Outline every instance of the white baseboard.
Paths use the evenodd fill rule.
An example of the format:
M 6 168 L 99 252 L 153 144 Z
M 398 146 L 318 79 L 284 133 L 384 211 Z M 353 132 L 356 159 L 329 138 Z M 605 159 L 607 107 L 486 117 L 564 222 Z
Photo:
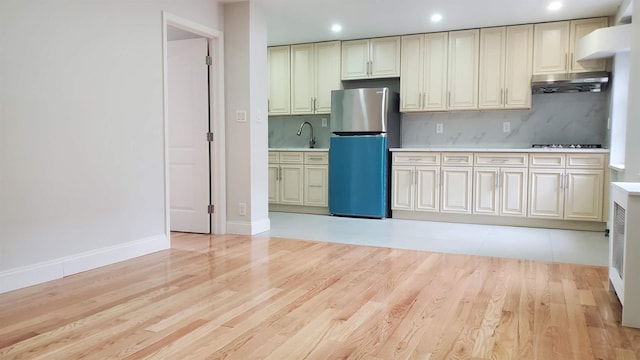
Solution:
M 227 221 L 227 233 L 231 234 L 248 235 L 253 235 L 264 232 L 270 230 L 270 220 L 267 218 L 262 220 L 251 222 L 241 222 Z
M 168 236 L 162 234 L 137 240 L 131 242 L 94 250 L 70 256 L 0 272 L 0 293 L 6 292 L 42 283 L 78 273 L 145 255 L 170 248 L 170 240 Z

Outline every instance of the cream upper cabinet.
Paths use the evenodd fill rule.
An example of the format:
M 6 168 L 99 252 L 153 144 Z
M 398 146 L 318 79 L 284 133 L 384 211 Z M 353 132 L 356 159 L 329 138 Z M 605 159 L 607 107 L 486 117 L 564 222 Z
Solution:
M 312 114 L 314 109 L 314 80 L 315 76 L 314 55 L 313 57 L 314 48 L 313 44 L 291 45 L 291 114 Z
M 401 44 L 401 65 L 400 88 L 400 111 L 404 112 L 419 111 L 423 110 L 422 106 L 424 89 L 424 75 L 425 35 L 410 35 L 402 37 Z
M 279 46 L 277 47 L 270 47 L 267 49 L 268 65 L 268 115 L 285 115 L 290 114 L 290 46 Z
M 535 24 L 534 29 L 534 43 L 533 74 L 548 74 L 570 72 L 596 71 L 605 69 L 605 64 L 603 60 L 577 62 L 574 55 L 577 41 L 583 36 L 596 29 L 607 26 L 608 22 L 607 18 L 594 18 L 577 20 Z
M 478 83 L 479 37 L 479 29 L 474 30 L 455 31 L 449 33 L 448 60 L 448 109 L 453 110 L 478 109 Z
M 483 28 L 480 32 L 479 90 L 479 109 L 502 109 L 531 108 L 531 87 L 533 40 L 533 25 L 528 25 L 491 28 Z
M 504 107 L 505 76 L 506 32 L 506 27 L 500 27 L 496 28 L 484 28 L 480 30 L 480 48 L 479 71 L 479 107 L 482 109 L 499 109 Z
M 388 37 L 381 38 L 346 41 L 342 42 L 342 80 L 377 78 L 400 77 L 400 51 L 401 37 Z
M 534 32 L 533 25 L 507 26 L 506 41 L 505 84 L 504 107 L 510 109 L 527 109 L 531 108 L 531 79 L 533 68 L 533 52 Z
M 600 59 L 580 61 L 578 62 L 576 58 L 578 40 L 587 35 L 596 29 L 603 28 L 608 26 L 608 19 L 604 17 L 602 18 L 583 19 L 571 21 L 570 40 L 570 60 L 571 72 L 598 71 L 602 71 L 606 69 L 606 64 L 605 59 Z
M 331 111 L 331 91 L 341 89 L 341 73 L 340 69 L 341 63 L 341 43 L 338 41 L 333 41 L 314 44 L 315 52 L 314 50 L 315 78 L 315 113 L 320 114 L 329 114 Z
M 340 41 L 294 45 L 291 46 L 291 114 L 310 114 L 331 113 L 331 91 L 341 88 L 340 77 Z
M 441 111 L 447 109 L 447 72 L 448 64 L 447 60 L 448 38 L 448 32 L 427 34 L 402 36 L 402 40 L 401 93 L 401 103 L 400 108 L 401 112 L 424 111 Z

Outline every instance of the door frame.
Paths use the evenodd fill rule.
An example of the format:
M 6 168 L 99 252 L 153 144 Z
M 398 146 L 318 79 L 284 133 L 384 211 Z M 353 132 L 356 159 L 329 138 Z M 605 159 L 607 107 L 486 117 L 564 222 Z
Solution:
M 209 126 L 213 135 L 213 141 L 210 147 L 210 172 L 211 176 L 210 187 L 211 201 L 215 206 L 214 214 L 210 214 L 211 228 L 211 234 L 226 234 L 226 200 L 225 123 L 224 98 L 224 48 L 223 33 L 218 31 L 162 10 L 163 93 L 164 156 L 165 214 L 165 231 L 167 238 L 170 238 L 170 213 L 169 164 L 168 128 L 169 124 L 168 113 L 168 87 L 167 64 L 167 27 L 170 26 L 196 34 L 208 40 L 209 53 L 214 63 L 209 68 L 209 101 L 210 107 Z

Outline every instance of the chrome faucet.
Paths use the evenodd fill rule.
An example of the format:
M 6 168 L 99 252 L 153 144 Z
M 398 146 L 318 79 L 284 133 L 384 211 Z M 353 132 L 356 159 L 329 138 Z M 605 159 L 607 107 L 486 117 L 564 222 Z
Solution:
M 313 135 L 313 129 L 312 124 L 306 121 L 301 124 L 299 129 L 297 133 L 297 136 L 300 136 L 302 132 L 303 128 L 305 124 L 309 125 L 310 129 L 310 133 L 309 148 L 314 148 L 315 144 L 315 138 Z

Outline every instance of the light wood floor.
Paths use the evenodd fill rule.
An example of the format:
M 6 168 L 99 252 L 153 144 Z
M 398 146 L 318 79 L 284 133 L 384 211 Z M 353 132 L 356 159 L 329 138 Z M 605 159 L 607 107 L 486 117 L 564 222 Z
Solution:
M 531 359 L 640 359 L 640 331 L 619 326 L 621 308 L 614 294 L 608 291 L 607 268 L 402 250 L 260 237 L 172 234 L 172 249 L 29 288 L 0 295 L 0 359 L 202 359 L 207 358 L 256 359 Z

